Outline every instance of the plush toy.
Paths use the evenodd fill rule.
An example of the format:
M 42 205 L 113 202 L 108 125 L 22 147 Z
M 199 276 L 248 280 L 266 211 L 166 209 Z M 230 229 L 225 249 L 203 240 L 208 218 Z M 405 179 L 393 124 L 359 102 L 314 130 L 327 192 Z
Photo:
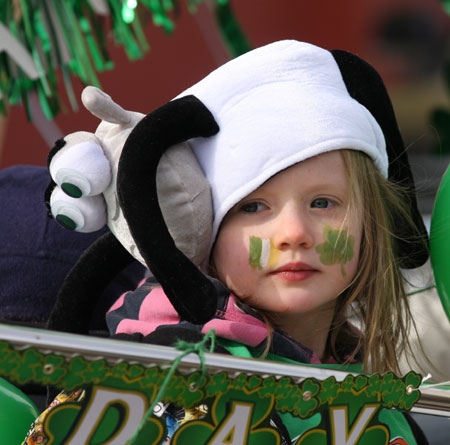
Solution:
M 47 199 L 52 215 L 67 228 L 87 232 L 97 230 L 107 223 L 111 231 L 89 249 L 69 275 L 62 289 L 49 324 L 51 328 L 84 332 L 86 328 L 86 315 L 90 310 L 99 290 L 134 257 L 149 268 L 165 287 L 175 308 L 186 318 L 196 322 L 206 321 L 215 311 L 215 291 L 199 269 L 206 264 L 211 234 L 212 216 L 210 189 L 186 140 L 198 136 L 209 136 L 217 132 L 218 128 L 210 112 L 195 97 L 185 97 L 169 103 L 149 115 L 125 111 L 97 88 L 88 87 L 83 91 L 82 100 L 87 109 L 102 120 L 95 134 L 84 132 L 74 133 L 57 142 L 49 155 L 49 169 L 54 182 L 47 191 Z M 77 314 L 74 329 L 68 327 L 66 318 L 68 313 Z
M 237 84 L 236 90 L 222 92 L 219 87 L 233 72 L 233 61 L 207 77 L 172 101 L 147 115 L 124 110 L 98 89 L 89 86 L 84 90 L 82 98 L 85 107 L 102 121 L 94 134 L 82 132 L 72 134 L 57 142 L 49 157 L 49 168 L 56 187 L 46 195 L 52 215 L 67 228 L 83 231 L 95 230 L 106 223 L 112 231 L 88 249 L 68 276 L 61 290 L 49 323 L 51 329 L 85 332 L 92 305 L 101 289 L 134 257 L 146 265 L 162 287 L 181 318 L 197 324 L 203 323 L 213 316 L 216 306 L 216 290 L 205 274 L 211 247 L 219 225 L 212 215 L 218 213 L 212 203 L 208 185 L 209 173 L 228 168 L 209 160 L 199 168 L 197 157 L 208 157 L 206 139 L 212 144 L 230 136 L 229 123 L 241 111 L 238 104 L 233 118 L 226 115 L 229 104 L 251 85 L 252 91 L 259 86 L 250 83 L 256 64 L 248 67 L 249 83 Z M 389 158 L 385 165 L 389 179 L 410 188 L 409 206 L 425 239 L 427 234 L 417 207 L 413 178 L 391 104 L 382 80 L 373 68 L 357 56 L 344 51 L 323 52 L 328 53 L 326 62 L 343 80 L 348 95 L 369 111 L 383 132 Z M 403 268 L 416 268 L 428 259 L 428 252 L 421 241 L 405 232 L 402 215 L 394 215 L 397 222 L 396 255 Z M 251 54 L 246 62 L 253 64 Z M 245 137 L 247 131 L 244 127 L 241 134 Z M 206 180 L 201 172 L 206 169 Z

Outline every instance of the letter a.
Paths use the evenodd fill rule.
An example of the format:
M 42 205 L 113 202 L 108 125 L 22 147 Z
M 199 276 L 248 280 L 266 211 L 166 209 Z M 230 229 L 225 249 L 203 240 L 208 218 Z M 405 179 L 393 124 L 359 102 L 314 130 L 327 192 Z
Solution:
M 217 428 L 213 437 L 208 443 L 208 445 L 245 445 L 247 442 L 248 433 L 250 426 L 251 415 L 253 410 L 253 404 L 249 404 L 241 402 L 233 402 L 232 408 L 230 413 Z

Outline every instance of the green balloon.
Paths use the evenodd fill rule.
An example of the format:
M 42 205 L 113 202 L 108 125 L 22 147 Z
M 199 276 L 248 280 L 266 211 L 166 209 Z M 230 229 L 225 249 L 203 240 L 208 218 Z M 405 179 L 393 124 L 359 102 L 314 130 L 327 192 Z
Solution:
M 430 232 L 430 256 L 437 289 L 444 311 L 450 321 L 450 167 L 448 167 L 443 177 L 437 193 L 432 214 Z
M 31 425 L 40 413 L 34 404 L 23 392 L 7 381 L 0 377 L 0 433 L 1 443 L 8 444 L 18 444 L 22 443 Z

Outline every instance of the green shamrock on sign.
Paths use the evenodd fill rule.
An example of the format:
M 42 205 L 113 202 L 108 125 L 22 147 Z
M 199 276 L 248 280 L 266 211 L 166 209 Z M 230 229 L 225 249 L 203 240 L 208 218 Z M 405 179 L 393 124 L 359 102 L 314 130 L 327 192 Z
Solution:
M 320 384 L 313 379 L 309 378 L 304 381 L 302 385 L 302 394 L 303 396 L 301 401 L 294 410 L 294 414 L 299 414 L 303 418 L 310 417 L 318 407 L 319 402 L 317 398 L 317 395 L 320 389 Z
M 10 345 L 5 342 L 0 342 L 0 375 L 5 376 L 10 376 L 13 370 L 17 369 L 20 364 L 22 360 L 21 355 L 15 350 L 10 347 Z
M 326 379 L 320 382 L 321 388 L 320 392 L 318 394 L 318 398 L 321 405 L 326 403 L 331 404 L 332 402 L 337 396 L 340 386 L 336 381 L 335 376 L 331 376 Z
M 316 252 L 320 254 L 320 260 L 322 264 L 329 265 L 340 264 L 342 276 L 345 277 L 346 273 L 343 265 L 352 260 L 354 255 L 354 237 L 348 234 L 348 229 L 334 229 L 329 226 L 325 226 L 323 233 L 326 240 L 316 247 Z
M 45 362 L 44 362 L 36 368 L 36 379 L 43 384 L 48 385 L 50 384 L 55 385 L 67 374 L 67 370 L 63 366 L 65 362 L 65 357 L 58 355 L 50 354 L 45 357 Z
M 212 397 L 226 392 L 231 385 L 232 384 L 231 380 L 227 378 L 227 372 L 220 372 L 222 373 L 213 374 L 209 376 L 209 383 L 206 389 L 206 393 L 207 397 Z
M 38 351 L 34 348 L 30 348 L 24 352 L 21 362 L 19 366 L 15 371 L 16 375 L 16 380 L 19 384 L 23 384 L 31 381 L 36 380 L 36 373 L 38 368 L 41 369 L 43 360 L 44 358 L 43 354 Z
M 86 380 L 84 374 L 89 368 L 89 362 L 79 355 L 70 360 L 69 365 L 69 372 L 65 379 L 65 389 L 69 391 L 79 387 L 86 383 Z
M 107 361 L 103 359 L 102 360 L 98 360 L 90 362 L 84 373 L 85 379 L 86 377 L 86 382 L 98 384 L 105 379 L 109 372 Z
M 420 393 L 417 389 L 422 381 L 422 376 L 418 374 L 411 370 L 407 375 L 403 377 L 404 382 L 406 386 L 405 393 L 401 399 L 399 405 L 399 409 L 410 410 L 420 397 Z

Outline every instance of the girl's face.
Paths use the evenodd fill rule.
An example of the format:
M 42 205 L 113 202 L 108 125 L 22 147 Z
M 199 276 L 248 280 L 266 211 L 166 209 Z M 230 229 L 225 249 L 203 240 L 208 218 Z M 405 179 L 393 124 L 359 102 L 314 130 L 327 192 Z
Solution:
M 272 315 L 275 323 L 282 329 L 301 314 L 322 316 L 324 311 L 332 314 L 337 296 L 349 285 L 356 273 L 361 240 L 362 226 L 360 215 L 350 208 L 351 186 L 340 151 L 331 151 L 303 161 L 279 173 L 241 201 L 228 213 L 222 224 L 213 252 L 213 260 L 218 278 L 246 303 L 255 308 L 263 310 Z

